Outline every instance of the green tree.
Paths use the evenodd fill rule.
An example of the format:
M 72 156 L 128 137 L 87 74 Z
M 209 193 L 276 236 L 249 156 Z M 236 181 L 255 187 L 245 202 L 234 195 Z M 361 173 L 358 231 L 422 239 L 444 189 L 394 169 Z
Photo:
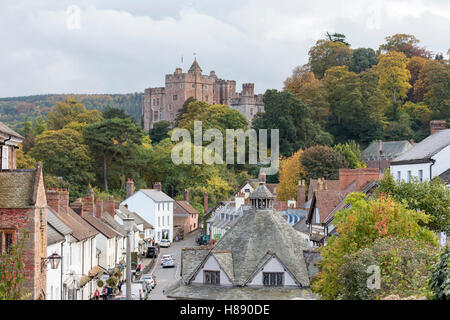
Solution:
M 253 128 L 257 130 L 262 129 L 279 129 L 279 138 L 280 154 L 284 156 L 289 156 L 299 149 L 308 147 L 317 144 L 331 144 L 333 139 L 331 135 L 323 130 L 320 125 L 311 120 L 310 112 L 310 108 L 304 104 L 289 91 L 267 90 L 263 99 L 266 112 L 257 114 L 252 121 Z M 270 135 L 270 130 L 267 134 Z
M 152 129 L 150 129 L 149 133 L 150 139 L 151 139 L 153 143 L 158 143 L 162 140 L 168 137 L 168 134 L 170 130 L 171 123 L 168 121 L 159 121 L 154 124 Z
M 391 295 L 397 295 L 401 298 L 414 296 L 418 298 L 429 296 L 428 279 L 430 278 L 431 272 L 429 267 L 438 250 L 433 246 L 414 239 L 405 239 L 393 237 L 377 238 L 372 245 L 366 248 L 363 248 L 354 253 L 344 256 L 344 261 L 339 270 L 338 277 L 342 289 L 338 299 L 351 300 L 369 300 L 382 299 Z M 367 284 L 370 274 L 368 271 L 370 266 L 377 266 L 380 270 L 380 289 L 369 288 Z
M 183 118 L 183 115 L 187 113 L 188 111 L 188 105 L 192 102 L 199 101 L 192 97 L 189 97 L 183 104 L 182 108 L 179 109 L 176 116 L 176 127 L 178 127 L 180 122 Z
M 322 260 L 317 263 L 319 271 L 312 284 L 313 291 L 320 295 L 322 299 L 337 299 L 343 292 L 343 287 L 339 277 L 339 270 L 346 261 L 345 256 L 356 252 L 361 249 L 371 247 L 377 239 L 390 237 L 394 236 L 399 239 L 413 239 L 423 243 L 427 243 L 433 246 L 437 247 L 437 238 L 432 232 L 423 226 L 430 218 L 424 213 L 409 209 L 403 204 L 395 201 L 390 196 L 383 196 L 368 201 L 363 193 L 351 193 L 346 200 L 350 207 L 335 214 L 334 222 L 338 236 L 330 236 L 327 246 L 320 248 Z
M 338 179 L 339 168 L 348 168 L 349 164 L 343 155 L 339 152 L 328 146 L 316 145 L 317 146 L 310 147 L 303 151 L 300 160 L 301 164 L 305 171 L 308 179 L 316 179 L 324 177 L 329 180 L 333 179 L 334 180 Z
M 104 109 L 103 108 L 102 114 L 104 119 L 120 118 L 123 119 L 131 119 L 131 117 L 122 109 L 117 108 L 108 106 Z
M 365 167 L 365 163 L 361 160 L 361 152 L 359 144 L 358 144 L 353 140 L 351 140 L 343 144 L 338 144 L 333 147 L 333 149 L 337 151 L 343 155 L 347 161 L 349 168 L 353 169 L 358 168 L 363 168 Z
M 350 72 L 360 73 L 372 67 L 372 66 L 377 64 L 378 62 L 377 56 L 374 50 L 370 48 L 359 48 L 354 50 L 353 50 L 351 62 L 349 68 Z
M 352 50 L 345 44 L 339 41 L 336 42 L 327 40 L 318 40 L 315 45 L 309 51 L 309 65 L 316 78 L 321 79 L 325 76 L 327 70 L 335 66 L 349 66 L 351 62 L 352 54 Z
M 432 274 L 431 278 L 429 282 L 430 287 L 433 292 L 433 298 L 437 300 L 450 300 L 450 245 L 447 245 L 442 251 L 442 252 L 438 258 L 438 261 L 432 267 Z
M 329 34 L 327 31 L 326 36 L 329 41 L 338 42 L 340 42 L 344 44 L 349 47 L 351 45 L 347 42 L 346 41 L 346 36 L 343 34 L 337 33 Z
M 31 155 L 38 161 L 43 162 L 45 172 L 62 178 L 66 181 L 70 183 L 71 199 L 85 195 L 89 189 L 89 185 L 93 180 L 93 167 L 92 156 L 87 146 L 84 142 L 82 134 L 74 130 L 67 128 L 59 130 L 50 130 L 46 131 L 37 137 L 35 145 L 31 151 Z
M 136 145 L 140 143 L 143 135 L 142 130 L 133 121 L 128 118 L 124 119 L 120 118 L 112 118 L 88 125 L 85 132 L 85 140 L 91 151 L 96 157 L 101 159 L 103 166 L 103 175 L 105 192 L 108 192 L 108 162 L 119 164 L 119 167 L 122 172 L 122 180 L 124 180 L 122 169 L 126 162 L 124 162 L 131 151 Z
M 0 252 L 0 300 L 20 300 L 28 298 L 30 294 L 23 286 L 25 278 L 25 269 L 26 267 L 24 262 L 25 256 L 24 249 L 26 240 L 29 238 L 29 234 L 24 231 L 17 242 L 10 247 L 8 251 Z
M 442 181 L 437 178 L 430 181 L 419 182 L 415 177 L 409 182 L 402 181 L 397 183 L 387 169 L 384 174 L 383 179 L 378 181 L 377 194 L 390 194 L 395 200 L 404 202 L 409 209 L 419 210 L 424 212 L 430 216 L 430 221 L 427 226 L 433 230 L 438 232 L 442 231 L 450 233 L 450 191 Z

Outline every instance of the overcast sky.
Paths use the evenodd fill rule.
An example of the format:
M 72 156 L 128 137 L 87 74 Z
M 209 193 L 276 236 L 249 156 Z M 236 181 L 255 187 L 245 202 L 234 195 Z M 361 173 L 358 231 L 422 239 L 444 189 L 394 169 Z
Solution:
M 254 82 L 256 92 L 261 93 L 270 88 L 282 89 L 284 80 L 295 66 L 306 63 L 308 49 L 328 31 L 344 33 L 353 48 L 362 47 L 378 48 L 386 36 L 398 33 L 409 33 L 421 40 L 421 45 L 434 52 L 446 53 L 450 45 L 450 0 L 433 1 L 409 0 L 390 1 L 282 0 L 112 0 L 15 0 L 0 2 L 0 97 L 54 93 L 117 93 L 142 92 L 144 88 L 164 85 L 164 75 L 173 72 L 177 66 L 187 70 L 192 62 L 194 52 L 205 74 L 214 69 L 219 78 L 237 81 L 240 89 L 242 82 Z M 80 24 L 69 8 L 74 5 L 80 9 Z

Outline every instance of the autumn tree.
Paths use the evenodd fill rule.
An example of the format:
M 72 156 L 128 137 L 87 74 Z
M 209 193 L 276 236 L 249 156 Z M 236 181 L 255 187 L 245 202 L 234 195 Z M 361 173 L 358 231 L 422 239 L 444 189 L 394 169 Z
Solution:
M 300 157 L 301 165 L 306 173 L 307 180 L 321 178 L 323 177 L 329 180 L 334 180 L 338 179 L 339 168 L 348 168 L 349 164 L 343 155 L 339 152 L 328 146 L 317 145 L 304 150 Z
M 323 299 L 337 299 L 344 291 L 343 285 L 339 278 L 339 271 L 346 261 L 345 256 L 356 252 L 361 249 L 371 247 L 377 239 L 392 237 L 400 239 L 411 239 L 437 247 L 437 237 L 422 225 L 429 221 L 429 217 L 424 213 L 409 209 L 403 204 L 388 196 L 381 196 L 375 199 L 368 200 L 363 193 L 352 193 L 347 198 L 346 202 L 350 204 L 350 208 L 342 210 L 336 213 L 333 223 L 336 227 L 338 236 L 330 236 L 327 246 L 320 248 L 322 260 L 317 263 L 319 271 L 312 284 L 313 291 Z
M 320 79 L 324 77 L 327 70 L 335 66 L 349 66 L 351 62 L 352 54 L 352 50 L 345 44 L 339 41 L 336 42 L 327 40 L 318 40 L 315 45 L 309 51 L 309 65 L 316 78 Z
M 380 61 L 377 66 L 377 70 L 379 77 L 378 86 L 387 98 L 391 99 L 393 107 L 393 121 L 397 120 L 397 112 L 398 102 L 406 98 L 407 93 L 411 86 L 409 82 L 411 75 L 407 67 L 407 58 L 403 53 L 392 51 L 379 57 Z
M 404 202 L 409 209 L 418 210 L 423 212 L 430 216 L 430 220 L 427 225 L 431 229 L 437 232 L 445 231 L 450 234 L 450 191 L 443 182 L 438 178 L 428 181 L 419 182 L 415 177 L 409 182 L 402 181 L 397 183 L 387 169 L 382 179 L 378 181 L 378 186 L 376 190 L 376 194 L 390 194 L 393 199 L 400 202 Z
M 394 51 L 403 53 L 406 57 L 410 58 L 414 56 L 422 57 L 427 59 L 431 59 L 431 52 L 417 45 L 420 41 L 415 36 L 407 34 L 394 34 L 396 35 L 385 37 L 386 43 L 380 45 L 379 50 L 383 53 L 393 52 Z
M 407 67 L 407 68 L 410 72 L 411 76 L 409 82 L 412 86 L 408 92 L 408 100 L 412 101 L 413 102 L 418 102 L 414 94 L 414 86 L 416 82 L 419 78 L 419 75 L 428 60 L 424 58 L 415 56 L 408 60 Z
M 86 112 L 86 109 L 82 103 L 71 98 L 69 98 L 63 102 L 57 102 L 53 108 L 53 112 L 52 110 L 48 115 L 47 120 L 47 125 L 49 130 L 57 130 L 61 129 L 70 122 L 75 121 L 78 115 Z
M 314 73 L 311 72 L 307 66 L 298 67 L 294 68 L 292 75 L 284 81 L 284 89 L 288 90 L 294 94 L 299 99 L 311 109 L 311 118 L 318 123 L 324 128 L 328 119 L 330 106 L 327 100 L 327 91 L 325 83 L 315 78 Z
M 277 197 L 279 200 L 286 201 L 293 198 L 297 198 L 297 185 L 299 181 L 306 178 L 306 174 L 304 170 L 301 165 L 300 158 L 302 154 L 302 150 L 300 149 L 291 156 L 292 157 L 284 158 L 280 161 L 279 175 L 279 185 L 277 189 Z

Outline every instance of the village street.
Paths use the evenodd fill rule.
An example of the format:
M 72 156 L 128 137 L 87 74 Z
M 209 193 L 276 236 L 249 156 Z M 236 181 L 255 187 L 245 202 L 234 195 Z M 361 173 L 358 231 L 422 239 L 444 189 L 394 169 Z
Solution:
M 169 248 L 161 248 L 160 254 L 157 261 L 156 265 L 151 273 L 155 276 L 156 280 L 156 287 L 152 291 L 150 295 L 150 300 L 168 300 L 168 298 L 163 294 L 163 290 L 169 285 L 176 281 L 180 278 L 181 256 L 181 249 L 187 247 L 196 247 L 197 245 L 195 241 L 196 238 L 199 233 L 199 229 L 187 235 L 183 241 L 173 242 Z M 160 258 L 165 254 L 169 254 L 173 256 L 175 260 L 175 268 L 163 268 L 160 262 Z M 150 259 L 144 259 L 144 266 L 150 262 Z

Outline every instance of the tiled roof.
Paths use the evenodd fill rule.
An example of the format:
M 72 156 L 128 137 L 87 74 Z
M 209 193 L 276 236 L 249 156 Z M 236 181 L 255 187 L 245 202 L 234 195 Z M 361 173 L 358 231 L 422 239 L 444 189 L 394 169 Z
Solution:
M 35 176 L 36 170 L 15 170 L 13 171 L 4 171 L 0 172 L 0 208 L 26 208 L 34 205 L 33 201 L 33 197 L 35 185 Z
M 173 208 L 173 214 L 187 215 L 190 214 L 198 214 L 198 212 L 189 202 L 185 201 L 175 201 Z
M 409 162 L 414 163 L 414 161 L 427 160 L 447 146 L 450 145 L 450 129 L 446 129 L 444 130 L 440 130 L 432 134 L 420 142 L 416 144 L 408 151 L 393 160 L 390 164 L 400 164 L 403 162 Z
M 157 202 L 173 202 L 174 200 L 162 191 L 161 191 L 157 189 L 142 189 L 138 190 L 141 191 L 146 195 L 152 199 Z
M 24 137 L 23 137 L 19 134 L 4 124 L 5 123 L 0 122 L 0 133 L 4 133 L 8 135 L 14 136 L 18 138 L 24 139 Z
M 66 208 L 60 207 L 59 212 L 57 216 L 59 218 L 73 231 L 72 234 L 73 237 L 80 241 L 91 237 L 95 237 L 99 232 L 70 208 Z
M 414 146 L 410 142 L 405 140 L 406 141 L 396 141 L 382 142 L 382 146 L 381 151 L 382 149 L 381 159 L 391 160 L 395 158 L 412 148 Z M 376 141 L 371 143 L 368 147 L 361 152 L 361 158 L 366 161 L 373 160 L 377 160 L 378 152 L 378 142 Z
M 315 190 L 319 190 L 319 184 L 318 179 L 310 179 L 310 182 L 308 192 L 308 200 L 310 200 L 312 199 L 313 193 Z M 339 186 L 340 184 L 339 180 L 326 180 L 326 184 L 327 190 L 339 190 Z
M 88 213 L 81 216 L 85 220 L 97 230 L 101 233 L 106 237 L 110 239 L 120 235 L 120 234 L 104 223 L 104 222 Z

